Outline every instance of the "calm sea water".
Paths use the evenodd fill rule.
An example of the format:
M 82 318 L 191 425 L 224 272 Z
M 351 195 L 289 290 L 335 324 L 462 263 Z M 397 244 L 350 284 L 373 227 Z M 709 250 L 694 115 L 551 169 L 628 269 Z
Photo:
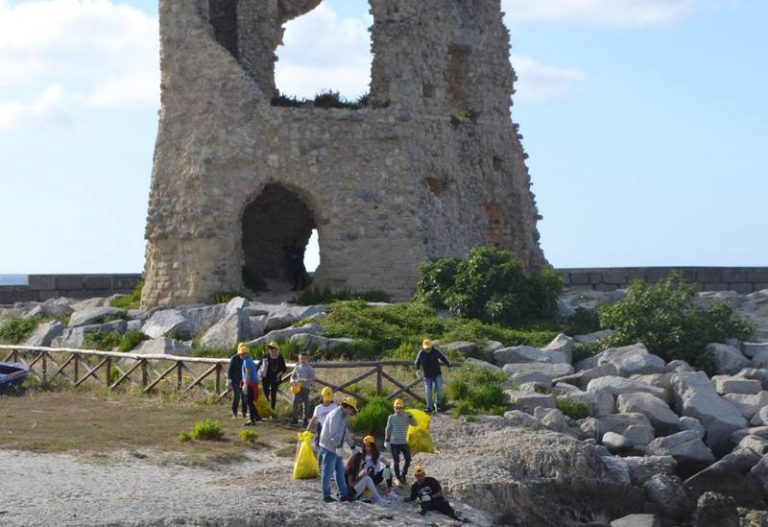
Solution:
M 27 275 L 15 274 L 0 274 L 0 286 L 5 285 L 27 285 Z

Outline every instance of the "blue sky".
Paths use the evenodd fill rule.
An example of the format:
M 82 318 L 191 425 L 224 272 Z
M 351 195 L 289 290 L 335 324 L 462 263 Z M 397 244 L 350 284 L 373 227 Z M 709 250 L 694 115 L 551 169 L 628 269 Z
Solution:
M 502 0 L 512 37 L 512 61 L 520 78 L 512 112 L 521 129 L 542 220 L 539 224 L 545 254 L 555 267 L 682 265 L 768 265 L 766 202 L 768 198 L 768 100 L 768 39 L 764 32 L 768 3 L 760 0 Z M 145 221 L 159 97 L 156 1 L 143 0 L 0 0 L 0 226 L 3 240 L 0 273 L 97 272 L 139 272 L 143 269 Z M 367 2 L 360 0 L 326 0 L 318 9 L 288 25 L 276 75 L 282 92 L 307 96 L 331 87 L 352 98 L 366 92 L 369 67 Z

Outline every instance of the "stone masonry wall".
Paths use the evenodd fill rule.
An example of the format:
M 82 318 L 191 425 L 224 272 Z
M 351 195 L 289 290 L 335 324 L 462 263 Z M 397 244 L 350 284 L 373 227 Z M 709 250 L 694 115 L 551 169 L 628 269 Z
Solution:
M 78 298 L 106 297 L 116 294 L 130 294 L 141 279 L 141 274 L 72 274 L 52 275 L 29 275 L 27 285 L 16 285 L 0 286 L 0 305 L 12 304 L 16 302 L 36 301 L 41 302 L 51 298 L 65 297 Z
M 509 35 L 503 24 L 499 0 L 369 0 L 373 17 L 370 106 L 359 110 L 279 107 L 270 105 L 275 92 L 274 75 L 275 47 L 281 42 L 284 22 L 318 6 L 320 0 L 160 0 L 162 100 L 147 219 L 144 307 L 208 301 L 216 293 L 243 289 L 243 267 L 263 273 L 268 261 L 277 266 L 281 248 L 294 238 L 304 239 L 311 228 L 318 229 L 321 262 L 315 276 L 315 286 L 356 290 L 384 289 L 398 299 L 409 296 L 416 284 L 418 264 L 440 256 L 465 257 L 474 245 L 492 245 L 512 251 L 529 270 L 547 265 L 538 243 L 538 215 L 517 127 L 510 120 L 509 106 L 515 77 L 509 62 Z M 297 223 L 289 219 L 301 212 L 297 206 L 261 216 L 251 207 L 268 185 L 279 185 L 303 204 L 312 216 Z M 259 238 L 259 225 L 270 225 L 270 231 Z M 471 112 L 472 119 L 456 118 Z

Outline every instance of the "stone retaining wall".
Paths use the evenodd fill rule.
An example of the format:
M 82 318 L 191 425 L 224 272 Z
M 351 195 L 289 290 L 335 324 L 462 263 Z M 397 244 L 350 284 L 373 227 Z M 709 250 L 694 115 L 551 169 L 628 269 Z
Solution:
M 134 289 L 141 278 L 141 274 L 70 274 L 52 275 L 28 275 L 28 285 L 18 285 L 0 286 L 0 305 L 28 301 L 42 301 L 52 298 L 60 297 L 81 298 L 104 297 L 116 294 L 128 294 Z
M 678 271 L 699 290 L 713 291 L 724 290 L 732 290 L 742 294 L 768 288 L 768 267 L 627 267 L 623 268 L 565 268 L 557 269 L 563 277 L 567 287 L 571 287 L 598 290 L 613 290 L 626 286 L 632 279 L 639 278 L 651 283 L 660 281 L 673 271 Z M 130 293 L 141 278 L 141 274 L 66 274 L 62 275 L 28 275 L 28 285 L 0 286 L 0 305 L 26 301 L 41 301 L 56 297 L 85 298 Z
M 565 280 L 566 287 L 576 287 L 597 290 L 614 290 L 628 285 L 630 281 L 639 278 L 649 283 L 657 282 L 668 276 L 671 271 L 680 271 L 686 280 L 693 284 L 700 291 L 711 291 L 732 290 L 742 294 L 764 289 L 768 289 L 768 267 L 625 267 L 623 268 L 568 268 L 558 269 Z

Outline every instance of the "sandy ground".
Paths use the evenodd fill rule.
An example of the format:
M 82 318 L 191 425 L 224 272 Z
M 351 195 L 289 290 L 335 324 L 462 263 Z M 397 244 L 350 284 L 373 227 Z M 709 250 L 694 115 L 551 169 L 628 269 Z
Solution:
M 56 454 L 41 454 L 0 449 L 0 526 L 105 525 L 266 525 L 334 526 L 339 525 L 451 525 L 457 522 L 433 512 L 422 518 L 412 505 L 402 502 L 402 495 L 393 494 L 389 505 L 373 505 L 360 502 L 324 504 L 321 500 L 319 480 L 293 481 L 291 475 L 293 459 L 276 457 L 272 451 L 250 452 L 247 460 L 204 468 L 191 468 L 177 464 L 166 454 L 121 452 L 95 458 Z M 454 503 L 475 525 L 490 525 L 489 519 L 479 511 Z

